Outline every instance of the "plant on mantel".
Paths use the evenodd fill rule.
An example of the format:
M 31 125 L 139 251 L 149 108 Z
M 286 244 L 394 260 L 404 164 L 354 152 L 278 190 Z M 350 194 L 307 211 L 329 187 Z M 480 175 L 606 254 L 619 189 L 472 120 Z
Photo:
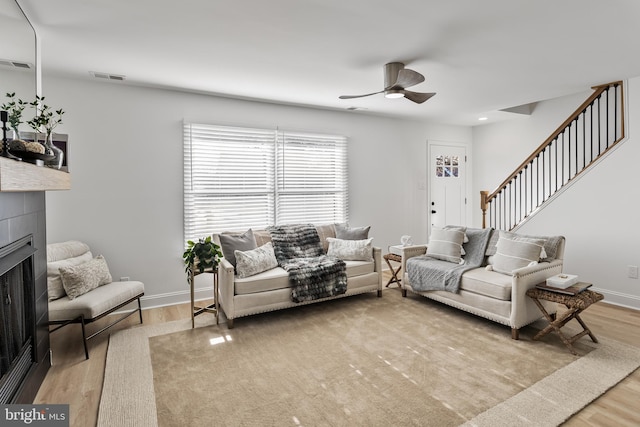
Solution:
M 34 118 L 28 121 L 27 124 L 38 133 L 44 133 L 48 141 L 50 139 L 54 129 L 57 125 L 62 124 L 62 115 L 65 113 L 63 109 L 59 109 L 54 111 L 49 106 L 44 103 L 45 97 L 36 95 L 36 100 L 28 104 L 37 110 Z
M 15 133 L 14 138 L 17 139 L 19 138 L 18 130 L 19 126 L 22 122 L 22 114 L 28 103 L 20 99 L 15 99 L 15 92 L 5 94 L 8 99 L 8 102 L 4 103 L 0 108 L 8 112 L 8 121 L 11 128 Z

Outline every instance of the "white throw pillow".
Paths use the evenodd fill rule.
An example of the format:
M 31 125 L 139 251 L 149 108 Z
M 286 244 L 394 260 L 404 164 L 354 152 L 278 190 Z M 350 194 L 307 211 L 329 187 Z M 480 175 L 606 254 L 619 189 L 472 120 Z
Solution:
M 62 259 L 55 261 L 48 261 L 47 266 L 48 299 L 51 301 L 58 299 L 66 295 L 60 272 L 60 268 L 76 266 L 87 262 L 93 259 L 93 255 L 89 250 L 81 255 L 70 258 Z
M 346 240 L 334 238 L 327 238 L 329 245 L 327 255 L 341 260 L 362 261 L 373 261 L 373 249 L 372 242 L 373 238 L 364 239 L 362 240 Z
M 464 262 L 461 257 L 462 253 L 462 245 L 465 236 L 465 232 L 459 228 L 453 229 L 446 229 L 433 227 L 427 248 L 426 255 L 433 258 L 460 264 Z
M 499 239 L 496 246 L 496 253 L 493 257 L 493 270 L 500 273 L 512 275 L 514 270 L 528 266 L 537 264 L 539 262 L 545 241 L 544 239 L 527 238 L 508 234 L 501 231 Z
M 234 254 L 236 261 L 236 271 L 239 278 L 245 278 L 274 268 L 278 266 L 272 242 L 267 242 L 267 243 L 255 249 L 244 251 L 235 250 Z
M 107 284 L 112 282 L 112 277 L 110 273 L 106 262 L 103 256 L 101 254 L 95 258 L 82 264 L 75 266 L 63 267 L 59 269 L 63 285 L 66 293 L 69 299 L 74 299 L 102 285 Z

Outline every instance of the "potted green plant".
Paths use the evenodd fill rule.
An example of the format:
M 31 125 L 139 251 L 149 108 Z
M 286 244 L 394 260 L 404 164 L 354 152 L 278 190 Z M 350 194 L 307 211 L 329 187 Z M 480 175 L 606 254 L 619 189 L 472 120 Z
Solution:
M 212 240 L 211 236 L 207 236 L 206 238 L 201 238 L 196 242 L 189 240 L 187 243 L 187 248 L 183 254 L 183 258 L 185 266 L 185 271 L 188 277 L 187 280 L 189 284 L 193 274 L 200 273 L 207 271 L 213 271 L 217 269 L 220 259 L 223 255 L 219 245 Z
M 14 133 L 14 140 L 19 140 L 19 126 L 22 122 L 22 114 L 24 110 L 28 104 L 20 99 L 15 99 L 15 92 L 10 93 L 6 93 L 6 97 L 8 98 L 8 102 L 4 103 L 0 108 L 8 112 L 8 121 L 10 126 Z
M 37 133 L 41 133 L 45 135 L 45 140 L 44 144 L 46 148 L 46 154 L 50 154 L 54 157 L 44 164 L 59 169 L 62 167 L 64 152 L 53 144 L 53 130 L 57 125 L 62 124 L 62 117 L 65 112 L 61 109 L 53 111 L 50 106 L 44 103 L 45 97 L 36 95 L 36 100 L 28 104 L 35 109 L 36 113 L 33 119 L 26 122 Z

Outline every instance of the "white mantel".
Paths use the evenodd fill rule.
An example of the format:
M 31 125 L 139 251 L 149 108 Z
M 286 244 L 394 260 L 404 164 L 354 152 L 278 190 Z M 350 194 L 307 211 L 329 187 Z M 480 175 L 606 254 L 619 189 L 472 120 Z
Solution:
M 38 166 L 28 163 L 0 157 L 0 192 L 7 192 L 43 191 L 56 190 L 69 190 L 71 187 L 71 178 L 69 173 L 62 171 L 46 167 Z

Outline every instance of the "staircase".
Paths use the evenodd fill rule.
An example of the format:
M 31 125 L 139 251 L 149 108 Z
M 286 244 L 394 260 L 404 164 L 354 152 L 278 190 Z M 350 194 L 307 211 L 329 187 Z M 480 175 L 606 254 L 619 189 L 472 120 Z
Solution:
M 590 167 L 625 137 L 623 88 L 622 81 L 593 87 L 594 93 L 554 132 L 491 193 L 481 190 L 482 226 L 511 231 L 550 200 L 552 196 Z

